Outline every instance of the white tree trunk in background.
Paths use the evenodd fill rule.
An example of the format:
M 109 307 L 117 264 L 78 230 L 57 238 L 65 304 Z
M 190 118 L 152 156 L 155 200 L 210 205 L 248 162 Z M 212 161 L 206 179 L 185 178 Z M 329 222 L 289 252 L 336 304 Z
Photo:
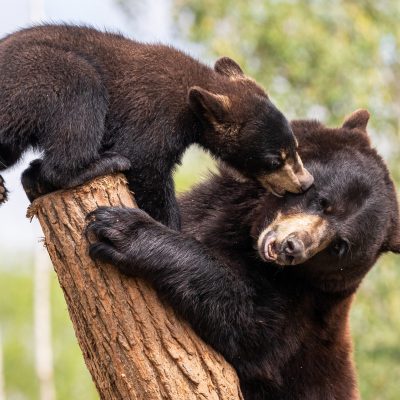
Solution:
M 35 255 L 34 278 L 34 326 L 35 348 L 35 368 L 39 383 L 40 396 L 40 400 L 56 400 L 53 373 L 53 358 L 51 334 L 50 294 L 50 261 L 48 256 L 43 247 L 38 245 Z
M 5 392 L 5 382 L 4 378 L 3 359 L 3 346 L 2 331 L 0 327 L 0 400 L 4 400 L 6 399 Z
M 53 368 L 53 356 L 51 334 L 50 294 L 50 269 L 51 263 L 47 254 L 41 245 L 37 245 L 35 252 L 34 279 L 34 325 L 35 347 L 35 368 L 37 377 L 39 382 L 40 400 L 56 400 L 55 392 Z M 36 24 L 45 21 L 45 0 L 29 0 L 30 18 L 31 22 Z

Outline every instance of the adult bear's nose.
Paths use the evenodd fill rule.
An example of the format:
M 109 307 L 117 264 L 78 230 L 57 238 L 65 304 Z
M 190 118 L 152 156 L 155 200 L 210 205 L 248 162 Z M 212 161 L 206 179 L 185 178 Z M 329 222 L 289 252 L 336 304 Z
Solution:
M 303 257 L 305 249 L 304 246 L 303 242 L 295 237 L 291 236 L 293 237 L 290 237 L 286 238 L 282 245 L 282 251 L 288 259 L 291 262 L 298 258 L 299 258 Z

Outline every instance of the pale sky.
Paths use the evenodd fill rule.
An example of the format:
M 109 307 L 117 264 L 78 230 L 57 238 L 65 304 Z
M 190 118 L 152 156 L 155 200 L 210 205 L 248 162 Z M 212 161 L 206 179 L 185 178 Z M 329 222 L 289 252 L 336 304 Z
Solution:
M 143 41 L 151 41 L 172 42 L 170 31 L 170 25 L 169 0 L 144 0 L 137 4 L 141 17 L 133 23 L 127 17 L 113 0 L 0 0 L 0 37 L 36 22 L 58 22 L 83 23 L 92 25 L 100 29 L 105 28 L 119 31 Z M 0 268 L 4 261 L 5 257 L 18 257 L 21 251 L 33 251 L 43 235 L 35 219 L 31 224 L 25 217 L 28 202 L 19 182 L 21 173 L 27 166 L 29 160 L 35 157 L 29 153 L 19 165 L 10 171 L 0 173 L 6 181 L 6 186 L 10 190 L 9 201 L 0 207 Z M 44 21 L 35 21 L 33 15 L 45 15 Z M 173 43 L 181 47 L 186 47 L 181 44 Z

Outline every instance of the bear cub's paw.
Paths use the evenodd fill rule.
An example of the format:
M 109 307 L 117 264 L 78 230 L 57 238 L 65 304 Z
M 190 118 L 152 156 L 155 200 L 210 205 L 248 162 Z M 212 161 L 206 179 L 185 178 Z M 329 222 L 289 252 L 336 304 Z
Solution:
M 7 193 L 8 193 L 6 189 L 4 184 L 5 184 L 4 180 L 0 174 L 0 204 L 4 203 L 7 199 Z
M 45 182 L 42 177 L 42 171 L 41 173 L 42 165 L 42 159 L 36 159 L 31 162 L 29 167 L 24 171 L 21 177 L 21 182 L 25 192 L 30 202 L 32 202 L 37 198 L 41 196 L 56 190 L 56 188 L 48 182 Z

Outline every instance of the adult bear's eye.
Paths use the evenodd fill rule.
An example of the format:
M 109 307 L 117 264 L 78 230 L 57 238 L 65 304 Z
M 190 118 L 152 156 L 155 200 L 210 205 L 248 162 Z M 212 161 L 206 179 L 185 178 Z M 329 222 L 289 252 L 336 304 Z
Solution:
M 349 242 L 343 239 L 339 239 L 333 244 L 332 249 L 332 253 L 333 251 L 334 255 L 340 258 L 344 256 L 349 250 Z

